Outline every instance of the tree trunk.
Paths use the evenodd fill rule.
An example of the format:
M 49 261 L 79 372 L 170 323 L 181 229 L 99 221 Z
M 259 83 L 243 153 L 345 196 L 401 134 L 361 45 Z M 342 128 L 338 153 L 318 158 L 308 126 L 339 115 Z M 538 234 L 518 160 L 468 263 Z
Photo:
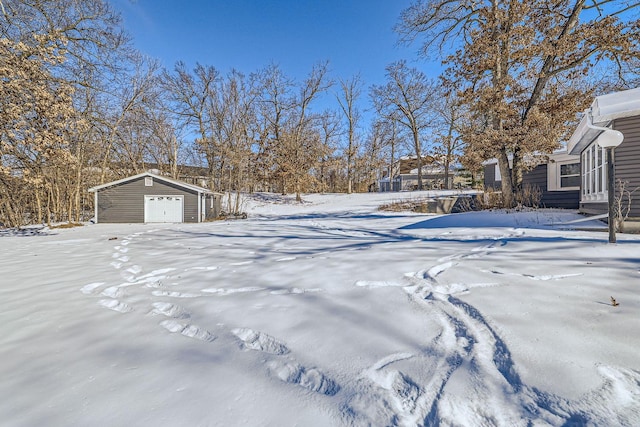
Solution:
M 422 158 L 418 132 L 417 129 L 413 129 L 413 134 L 414 146 L 417 158 L 417 170 L 418 190 L 423 190 L 422 173 Z
M 501 175 L 502 181 L 502 194 L 504 207 L 510 208 L 515 205 L 514 200 L 513 184 L 511 177 L 511 171 L 509 165 L 509 161 L 507 153 L 505 149 L 501 149 L 498 158 L 498 163 Z
M 513 154 L 512 169 L 512 183 L 513 191 L 517 193 L 522 191 L 523 179 L 523 161 L 520 148 L 516 147 Z
M 451 189 L 451 187 L 449 181 L 450 177 L 449 176 L 449 169 L 450 165 L 449 156 L 447 155 L 445 159 L 444 169 L 445 167 L 444 176 L 444 189 Z

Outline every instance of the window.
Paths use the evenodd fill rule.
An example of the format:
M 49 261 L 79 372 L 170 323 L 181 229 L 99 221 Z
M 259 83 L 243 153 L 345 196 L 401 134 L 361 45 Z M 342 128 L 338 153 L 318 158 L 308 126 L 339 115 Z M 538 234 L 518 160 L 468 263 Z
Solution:
M 572 191 L 579 190 L 581 181 L 580 172 L 580 163 L 578 157 L 564 154 L 552 156 L 547 164 L 547 191 Z
M 560 188 L 575 187 L 580 187 L 580 162 L 573 163 L 560 164 Z
M 607 180 L 606 171 L 607 167 L 606 158 L 606 149 L 600 147 L 594 142 L 583 151 L 582 156 L 583 171 L 582 174 L 582 185 L 581 200 L 586 202 L 591 201 L 603 201 L 607 199 L 607 193 L 606 186 Z
M 145 177 L 145 186 L 149 187 L 152 186 L 153 186 L 153 177 Z

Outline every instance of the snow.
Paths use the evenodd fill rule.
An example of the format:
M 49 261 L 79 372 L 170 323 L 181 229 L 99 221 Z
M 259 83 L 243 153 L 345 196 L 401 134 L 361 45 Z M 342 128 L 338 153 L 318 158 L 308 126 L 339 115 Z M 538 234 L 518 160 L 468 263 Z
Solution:
M 607 244 L 607 232 L 566 229 L 578 215 L 573 211 L 477 212 L 442 216 L 378 211 L 377 206 L 391 201 L 428 195 L 417 193 L 305 195 L 302 205 L 285 196 L 257 194 L 247 200 L 248 220 L 194 224 L 100 224 L 68 229 L 0 230 L 0 288 L 2 303 L 0 314 L 0 424 L 14 426 L 187 425 L 196 426 L 461 425 L 486 426 L 640 425 L 640 259 L 640 235 L 618 235 L 618 244 Z M 591 228 L 599 223 L 582 222 L 570 225 Z M 611 306 L 612 296 L 621 304 Z

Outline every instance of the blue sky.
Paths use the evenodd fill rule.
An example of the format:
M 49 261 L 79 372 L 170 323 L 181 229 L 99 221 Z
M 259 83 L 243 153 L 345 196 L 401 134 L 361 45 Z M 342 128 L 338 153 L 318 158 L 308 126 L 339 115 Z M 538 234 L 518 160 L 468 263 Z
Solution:
M 279 64 L 283 71 L 294 78 L 301 79 L 310 71 L 313 64 L 328 59 L 333 79 L 348 78 L 359 72 L 367 89 L 372 84 L 384 83 L 385 65 L 403 58 L 435 78 L 438 72 L 438 65 L 432 65 L 417 56 L 418 45 L 398 46 L 398 36 L 392 31 L 402 9 L 410 5 L 411 0 L 143 0 L 110 0 L 111 4 L 123 15 L 125 28 L 133 38 L 134 44 L 140 51 L 161 61 L 164 67 L 171 69 L 177 61 L 182 60 L 191 68 L 197 62 L 215 67 L 223 73 L 233 68 L 246 73 L 254 72 L 272 63 Z

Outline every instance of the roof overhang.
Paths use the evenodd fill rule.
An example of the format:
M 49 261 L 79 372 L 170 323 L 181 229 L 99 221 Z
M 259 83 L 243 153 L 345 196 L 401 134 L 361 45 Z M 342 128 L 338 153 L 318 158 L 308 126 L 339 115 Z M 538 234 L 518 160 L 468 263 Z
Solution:
M 607 127 L 616 119 L 636 116 L 640 115 L 640 88 L 636 88 L 628 90 L 600 96 L 596 97 L 591 106 L 591 112 L 593 125 Z M 589 145 L 598 138 L 602 131 L 588 127 L 586 114 L 585 114 L 567 144 L 567 150 L 569 154 L 579 154 Z
M 221 194 L 199 186 L 194 185 L 149 172 L 145 172 L 114 181 L 97 186 L 92 187 L 87 190 L 90 192 L 97 192 L 103 189 L 118 185 L 144 177 L 151 177 L 160 181 L 167 183 L 201 194 Z

